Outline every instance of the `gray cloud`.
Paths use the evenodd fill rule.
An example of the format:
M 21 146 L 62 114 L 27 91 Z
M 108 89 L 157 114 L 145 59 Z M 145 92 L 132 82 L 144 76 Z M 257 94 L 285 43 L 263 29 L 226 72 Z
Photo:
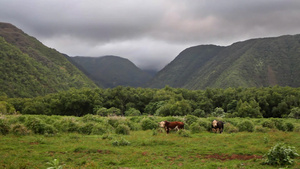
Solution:
M 73 56 L 91 56 L 116 55 L 130 59 L 137 65 L 143 68 L 151 68 L 160 69 L 172 60 L 183 50 L 188 47 L 195 45 L 206 44 L 229 45 L 234 42 L 253 38 L 273 36 L 278 36 L 288 34 L 300 34 L 300 24 L 299 20 L 300 12 L 300 1 L 296 0 L 267 0 L 263 1 L 257 0 L 250 1 L 230 0 L 223 1 L 211 0 L 196 1 L 192 0 L 181 1 L 175 0 L 153 0 L 149 1 L 135 0 L 101 0 L 97 1 L 93 0 L 27 0 L 26 2 L 22 0 L 4 0 L 0 2 L 0 21 L 5 22 L 9 22 L 17 26 L 27 33 L 35 37 L 48 46 L 54 48 L 63 53 Z

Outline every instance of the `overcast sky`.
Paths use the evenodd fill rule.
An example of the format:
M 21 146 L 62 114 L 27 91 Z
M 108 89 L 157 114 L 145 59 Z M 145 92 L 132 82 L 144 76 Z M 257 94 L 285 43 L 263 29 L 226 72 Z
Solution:
M 35 37 L 47 46 L 55 49 L 70 56 L 95 56 L 114 55 L 127 58 L 142 68 L 161 69 L 178 55 L 183 50 L 194 45 L 209 44 L 228 46 L 235 42 L 255 38 L 275 36 L 300 34 L 300 0 L 295 0 L 0 0 L 0 22 L 10 22 L 28 34 Z

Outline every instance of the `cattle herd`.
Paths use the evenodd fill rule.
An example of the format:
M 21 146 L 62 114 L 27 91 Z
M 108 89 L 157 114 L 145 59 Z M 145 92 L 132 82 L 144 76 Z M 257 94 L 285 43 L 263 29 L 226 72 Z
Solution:
M 159 126 L 165 129 L 166 133 L 168 134 L 170 130 L 177 130 L 177 131 L 181 129 L 184 129 L 184 123 L 182 122 L 177 121 L 171 122 L 167 121 L 163 121 L 159 123 Z M 211 127 L 212 127 L 212 131 L 216 133 L 219 131 L 219 133 L 222 133 L 224 128 L 224 122 L 215 120 L 213 120 Z

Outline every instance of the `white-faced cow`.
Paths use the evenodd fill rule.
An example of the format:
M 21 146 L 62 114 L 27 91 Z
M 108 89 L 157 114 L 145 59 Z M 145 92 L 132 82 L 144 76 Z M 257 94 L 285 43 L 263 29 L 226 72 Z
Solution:
M 171 129 L 180 130 L 178 129 L 182 129 L 184 128 L 184 124 L 183 122 L 173 121 L 175 122 L 163 121 L 159 123 L 160 127 L 164 128 L 166 130 L 167 134 L 168 134 Z
M 219 132 L 222 133 L 224 128 L 224 122 L 215 120 L 213 120 L 212 125 L 212 130 L 216 132 L 217 132 L 218 128 L 219 130 Z

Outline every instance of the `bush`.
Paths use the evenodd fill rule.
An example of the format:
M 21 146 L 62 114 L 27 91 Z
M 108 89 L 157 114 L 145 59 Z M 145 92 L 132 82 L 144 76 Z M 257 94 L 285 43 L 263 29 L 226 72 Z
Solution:
M 239 131 L 237 127 L 236 127 L 230 123 L 226 123 L 226 129 L 224 126 L 224 131 L 226 131 L 228 133 L 237 133 Z
M 277 144 L 269 150 L 267 154 L 265 154 L 266 159 L 264 163 L 270 165 L 277 165 L 281 166 L 290 165 L 294 164 L 294 160 L 293 159 L 297 156 L 299 156 L 294 147 L 287 146 L 283 143 L 279 143 Z
M 300 132 L 300 126 L 296 126 L 294 129 L 295 132 Z
M 178 131 L 178 135 L 182 137 L 191 137 L 191 135 L 189 131 L 184 129 Z
M 125 121 L 125 118 L 123 117 L 115 116 L 111 116 L 113 117 L 109 117 L 108 120 L 108 124 L 109 124 L 115 128 L 120 124 Z
M 0 134 L 5 135 L 9 133 L 10 127 L 6 121 L 4 119 L 0 119 Z
M 66 118 L 62 119 L 59 123 L 59 121 L 54 124 L 55 127 L 65 132 L 78 132 L 79 130 L 79 123 L 77 122 L 76 121 L 74 118 Z
M 206 129 L 204 130 L 210 131 L 211 129 L 211 122 L 208 121 L 203 119 L 199 119 L 198 122 L 198 124 L 202 127 Z
M 44 133 L 42 134 L 53 134 L 57 133 L 57 129 L 52 126 L 53 125 L 46 124 L 44 129 Z
M 286 130 L 287 131 L 292 132 L 293 131 L 295 127 L 294 126 L 291 122 L 287 122 L 286 124 L 285 122 Z
M 142 120 L 141 123 L 142 130 L 149 130 L 156 129 L 158 127 L 158 123 L 155 122 L 155 121 L 148 119 L 150 118 L 146 118 Z
M 285 131 L 287 130 L 286 126 L 283 122 L 282 120 L 276 119 L 272 119 L 273 123 L 274 121 L 275 126 L 278 130 Z
M 269 131 L 270 130 L 266 128 L 261 126 L 256 126 L 255 129 L 256 133 L 257 132 L 265 133 Z
M 243 121 L 237 124 L 239 125 L 237 126 L 240 132 L 241 130 L 241 132 L 244 131 L 253 132 L 254 130 L 254 125 L 252 121 L 248 120 L 245 120 Z
M 13 126 L 12 129 L 12 133 L 16 135 L 27 135 L 31 133 L 31 131 L 27 129 L 27 127 L 22 124 L 17 124 Z
M 201 109 L 196 109 L 190 114 L 198 117 L 206 117 L 205 111 Z
M 118 134 L 129 135 L 130 133 L 130 128 L 127 126 L 123 124 L 120 124 L 116 129 L 116 133 Z
M 87 123 L 79 127 L 79 131 L 80 133 L 90 135 L 92 132 L 94 124 L 92 123 Z
M 97 117 L 100 117 L 95 115 L 89 114 L 87 114 L 83 116 L 82 119 L 83 122 L 104 122 L 99 118 Z
M 187 115 L 185 118 L 185 122 L 189 125 L 191 125 L 193 123 L 198 121 L 198 117 L 197 117 L 193 115 Z
M 34 117 L 31 117 L 27 118 L 27 119 L 25 123 L 26 127 L 32 131 L 36 134 L 45 134 L 46 130 L 52 130 L 48 128 L 51 128 L 48 125 L 38 118 Z
M 119 139 L 121 140 L 116 140 L 112 142 L 112 145 L 115 146 L 127 146 L 131 144 L 129 141 L 123 138 Z
M 130 108 L 129 110 L 125 111 L 125 116 L 137 116 L 141 115 L 141 112 L 138 110 L 134 108 Z
M 263 122 L 262 125 L 264 127 L 270 128 L 271 129 L 275 128 L 275 126 L 274 122 L 271 121 L 271 120 L 267 120 Z
M 92 129 L 91 134 L 96 135 L 102 135 L 106 133 L 107 133 L 108 129 L 107 126 L 100 124 L 95 124 Z
M 200 133 L 202 129 L 203 130 L 204 130 L 203 126 L 201 129 L 201 126 L 196 122 L 195 122 L 193 123 L 189 126 L 189 128 L 192 134 L 193 133 Z

